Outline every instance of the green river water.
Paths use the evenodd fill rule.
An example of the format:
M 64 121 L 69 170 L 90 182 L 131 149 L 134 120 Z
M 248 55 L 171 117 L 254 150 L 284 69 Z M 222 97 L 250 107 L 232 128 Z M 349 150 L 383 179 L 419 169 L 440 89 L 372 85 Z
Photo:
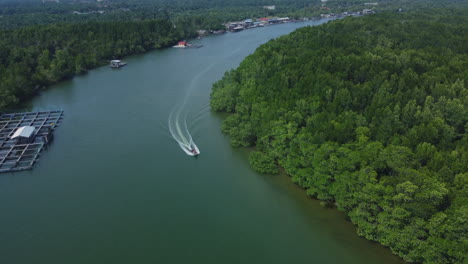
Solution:
M 209 110 L 209 96 L 212 84 L 223 76 L 225 71 L 234 68 L 261 44 L 306 25 L 318 25 L 326 20 L 273 26 L 205 38 L 194 42 L 205 45 L 199 49 L 165 49 L 126 58 L 128 65 L 118 70 L 102 67 L 52 87 L 30 102 L 25 110 L 65 110 L 65 119 L 54 133 L 55 138 L 32 171 L 0 174 L 0 264 L 75 263 L 355 263 L 402 263 L 389 250 L 357 236 L 354 227 L 337 210 L 321 208 L 319 202 L 307 198 L 305 192 L 291 183 L 285 175 L 261 175 L 252 171 L 247 162 L 248 150 L 232 148 L 220 129 L 222 117 Z M 198 158 L 190 157 L 183 152 L 169 131 L 169 117 L 182 128 L 177 136 L 188 138 L 184 125 L 202 153 Z

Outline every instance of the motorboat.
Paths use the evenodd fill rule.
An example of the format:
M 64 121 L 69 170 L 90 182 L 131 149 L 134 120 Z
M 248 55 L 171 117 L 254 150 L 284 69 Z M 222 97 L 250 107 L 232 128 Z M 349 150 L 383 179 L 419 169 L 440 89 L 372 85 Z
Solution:
M 192 143 L 188 146 L 181 143 L 179 143 L 180 146 L 184 151 L 187 155 L 192 156 L 198 156 L 200 154 L 200 150 L 198 148 L 195 144 L 196 143 L 190 142 Z

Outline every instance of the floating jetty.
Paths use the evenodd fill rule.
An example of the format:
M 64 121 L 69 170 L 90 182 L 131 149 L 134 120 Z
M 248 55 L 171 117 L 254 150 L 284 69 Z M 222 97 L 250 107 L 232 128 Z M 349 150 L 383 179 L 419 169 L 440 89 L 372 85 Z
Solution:
M 9 114 L 0 114 L 0 172 L 8 172 L 31 169 L 34 164 L 39 158 L 40 153 L 48 143 L 52 140 L 53 136 L 52 132 L 61 122 L 63 118 L 63 111 L 42 111 L 40 112 L 17 113 Z
M 128 64 L 127 63 L 120 60 L 111 60 L 110 63 L 110 67 L 113 68 L 119 68 L 124 66 Z
M 172 47 L 177 48 L 200 48 L 204 46 L 200 44 L 192 44 L 185 41 L 181 41 L 176 45 Z

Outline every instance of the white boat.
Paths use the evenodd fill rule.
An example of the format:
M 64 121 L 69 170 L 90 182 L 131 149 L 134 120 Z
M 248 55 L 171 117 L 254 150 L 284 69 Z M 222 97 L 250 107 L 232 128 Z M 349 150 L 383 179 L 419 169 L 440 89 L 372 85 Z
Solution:
M 110 67 L 113 68 L 119 68 L 125 66 L 127 63 L 120 60 L 111 60 L 110 63 Z
M 188 148 L 186 145 L 179 143 L 179 144 L 186 154 L 190 156 L 198 156 L 200 153 L 200 151 L 193 141 Z

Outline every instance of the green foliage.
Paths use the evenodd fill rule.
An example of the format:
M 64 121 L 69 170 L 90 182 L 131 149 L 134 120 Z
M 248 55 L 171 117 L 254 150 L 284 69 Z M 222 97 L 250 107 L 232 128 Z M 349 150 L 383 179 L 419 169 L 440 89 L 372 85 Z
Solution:
M 466 263 L 468 248 L 468 175 L 468 45 L 468 9 L 427 9 L 416 12 L 384 13 L 358 18 L 348 18 L 315 27 L 302 28 L 291 34 L 264 44 L 242 62 L 238 69 L 228 73 L 212 87 L 211 104 L 213 110 L 234 113 L 223 123 L 223 131 L 230 136 L 234 145 L 256 145 L 258 151 L 252 153 L 249 160 L 254 170 L 271 173 L 278 163 L 291 176 L 293 181 L 307 190 L 308 195 L 323 200 L 325 204 L 334 204 L 348 215 L 357 228 L 358 234 L 368 239 L 380 242 L 407 261 L 430 263 Z
M 309 11 L 303 13 L 298 11 L 306 8 L 313 9 L 315 15 L 320 2 L 315 0 L 292 1 L 286 0 L 181 0 L 115 0 L 103 2 L 62 0 L 58 3 L 43 3 L 37 0 L 24 0 L 20 1 L 10 0 L 0 0 L 0 28 L 9 29 L 42 24 L 69 23 L 80 23 L 102 21 L 125 21 L 170 19 L 174 21 L 189 19 L 195 22 L 200 29 L 221 29 L 223 22 L 233 21 L 256 17 L 304 14 L 313 14 Z M 276 5 L 276 10 L 268 10 L 262 7 L 268 5 Z
M 149 20 L 151 21 L 128 22 L 91 22 L 83 24 L 64 24 L 28 27 L 10 31 L 0 31 L 0 95 L 0 111 L 29 97 L 41 88 L 78 74 L 83 73 L 87 70 L 107 62 L 108 60 L 167 46 L 172 44 L 184 37 L 194 36 L 195 32 L 181 29 L 185 28 L 182 22 L 179 27 L 175 27 L 169 20 Z
M 234 112 L 236 103 L 235 100 L 238 95 L 239 90 L 235 83 L 234 77 L 234 73 L 232 72 L 226 72 L 223 79 L 216 83 L 214 85 L 212 89 L 218 92 L 211 94 L 213 95 L 211 106 L 214 111 Z
M 250 153 L 249 157 L 249 161 L 253 169 L 257 171 L 257 172 L 269 174 L 274 174 L 278 173 L 278 167 L 275 161 L 275 159 L 267 154 L 262 153 L 262 152 L 255 151 Z
M 196 24 L 202 29 L 216 29 L 222 27 L 220 23 L 242 20 L 248 18 L 255 18 L 271 16 L 287 16 L 295 18 L 312 17 L 318 17 L 322 14 L 360 11 L 370 8 L 376 12 L 394 10 L 402 8 L 406 11 L 430 7 L 446 7 L 461 4 L 456 0 L 396 0 L 376 1 L 379 5 L 365 5 L 369 0 L 332 0 L 325 3 L 317 0 L 183 0 L 108 0 L 104 2 L 67 0 L 62 0 L 58 3 L 52 2 L 43 3 L 39 0 L 0 0 L 0 28 L 9 29 L 44 24 L 69 23 L 81 23 L 103 21 L 135 21 L 168 19 L 175 21 L 189 17 L 192 21 L 201 20 Z M 275 10 L 266 9 L 262 6 L 270 6 L 275 5 Z

